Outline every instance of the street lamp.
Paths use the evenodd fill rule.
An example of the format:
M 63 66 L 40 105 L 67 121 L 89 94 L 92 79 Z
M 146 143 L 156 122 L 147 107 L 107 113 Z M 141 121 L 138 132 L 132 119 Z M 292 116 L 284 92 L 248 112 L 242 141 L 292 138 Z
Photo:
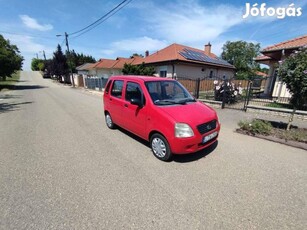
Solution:
M 72 64 L 70 58 L 68 58 L 70 69 L 71 78 L 72 84 L 73 89 L 75 86 L 73 77 Z M 70 55 L 69 45 L 68 40 L 68 35 L 65 31 L 64 37 L 65 36 L 66 43 L 68 54 Z M 59 37 L 64 35 L 59 34 L 55 36 Z

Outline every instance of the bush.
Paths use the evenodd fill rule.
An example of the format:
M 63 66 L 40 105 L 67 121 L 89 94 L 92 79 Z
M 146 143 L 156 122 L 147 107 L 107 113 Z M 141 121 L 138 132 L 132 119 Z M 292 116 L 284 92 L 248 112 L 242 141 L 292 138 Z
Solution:
M 249 133 L 254 135 L 257 134 L 268 135 L 270 134 L 273 127 L 272 126 L 270 122 L 256 119 L 255 119 L 250 122 L 248 121 L 240 121 L 238 125 L 239 125 L 240 129 L 245 131 Z

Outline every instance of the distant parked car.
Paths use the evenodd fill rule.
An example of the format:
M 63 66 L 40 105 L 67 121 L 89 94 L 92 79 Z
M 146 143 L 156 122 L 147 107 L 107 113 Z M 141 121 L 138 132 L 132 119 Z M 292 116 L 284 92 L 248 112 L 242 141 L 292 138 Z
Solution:
M 117 125 L 148 141 L 149 141 L 153 154 L 159 159 L 166 161 L 170 159 L 173 154 L 183 154 L 194 153 L 211 145 L 216 141 L 219 134 L 220 126 L 216 112 L 211 108 L 198 101 L 176 80 L 156 77 L 138 76 L 111 76 L 108 81 L 103 95 L 105 120 L 108 127 L 112 129 Z
M 49 73 L 45 71 L 44 73 L 43 71 L 43 78 L 51 78 L 51 77 Z

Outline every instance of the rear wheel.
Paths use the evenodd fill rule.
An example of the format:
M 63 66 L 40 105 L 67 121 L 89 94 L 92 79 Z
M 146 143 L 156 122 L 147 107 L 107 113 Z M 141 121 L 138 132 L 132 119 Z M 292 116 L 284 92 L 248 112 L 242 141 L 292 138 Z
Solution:
M 154 156 L 163 161 L 167 161 L 171 159 L 172 155 L 169 145 L 166 139 L 160 134 L 156 133 L 155 135 L 154 133 L 150 139 L 150 145 Z
M 108 128 L 113 129 L 115 128 L 115 124 L 114 124 L 110 114 L 108 113 L 106 113 L 105 116 L 105 121 Z

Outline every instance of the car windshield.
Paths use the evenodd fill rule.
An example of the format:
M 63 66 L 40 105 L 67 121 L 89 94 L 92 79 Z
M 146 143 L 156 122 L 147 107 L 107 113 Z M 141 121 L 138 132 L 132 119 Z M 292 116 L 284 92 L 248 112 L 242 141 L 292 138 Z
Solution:
M 154 104 L 159 105 L 163 105 L 182 104 L 186 104 L 189 102 L 193 102 L 197 101 L 195 99 L 179 82 L 175 81 L 153 81 L 151 82 L 146 82 L 145 84 L 148 91 Z

